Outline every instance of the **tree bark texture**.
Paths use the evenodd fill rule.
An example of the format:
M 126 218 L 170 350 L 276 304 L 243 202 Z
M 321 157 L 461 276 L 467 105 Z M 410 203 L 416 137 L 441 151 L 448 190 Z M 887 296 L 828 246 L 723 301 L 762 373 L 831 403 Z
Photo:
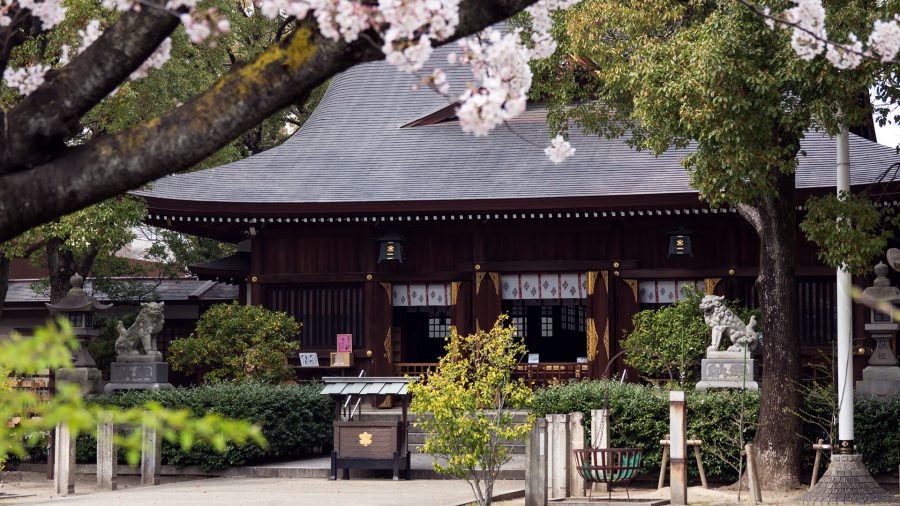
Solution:
M 1 252 L 0 253 L 0 317 L 2 317 L 3 305 L 4 305 L 6 296 L 8 292 L 10 275 L 10 268 L 11 260 L 8 256 Z
M 765 488 L 773 490 L 790 490 L 799 486 L 801 439 L 801 421 L 797 415 L 799 399 L 798 385 L 800 370 L 799 362 L 800 354 L 795 276 L 796 231 L 795 185 L 794 174 L 780 174 L 775 183 L 775 192 L 761 198 L 757 206 L 738 205 L 739 213 L 752 224 L 760 239 L 759 275 L 756 282 L 763 323 L 763 374 L 761 388 L 759 425 L 754 441 L 757 452 L 758 475 Z
M 88 65 L 90 73 L 73 80 L 68 65 L 7 114 L 0 150 L 0 242 L 8 240 L 31 228 L 165 176 L 189 168 L 274 113 L 303 97 L 329 78 L 354 65 L 383 58 L 377 43 L 378 35 L 370 31 L 351 44 L 322 37 L 308 17 L 292 33 L 245 65 L 237 65 L 201 95 L 164 115 L 130 129 L 74 147 L 66 147 L 64 142 L 77 127 L 77 120 L 137 67 L 148 54 L 147 45 L 124 33 L 129 49 L 116 67 L 92 60 L 102 55 L 101 46 L 114 51 L 118 42 L 105 35 L 70 64 Z M 465 0 L 460 7 L 460 22 L 455 36 L 444 43 L 475 33 L 522 10 L 536 0 Z M 175 28 L 176 19 L 137 14 L 122 17 L 110 30 L 128 31 L 117 27 L 121 23 L 150 39 L 161 40 Z

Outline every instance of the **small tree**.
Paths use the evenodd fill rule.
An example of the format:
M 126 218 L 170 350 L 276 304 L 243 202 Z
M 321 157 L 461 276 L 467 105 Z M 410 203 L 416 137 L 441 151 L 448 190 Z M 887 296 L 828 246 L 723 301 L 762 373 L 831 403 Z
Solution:
M 411 411 L 416 417 L 415 425 L 428 433 L 422 452 L 447 459 L 446 464 L 433 463 L 435 471 L 468 481 L 479 505 L 490 505 L 493 487 L 500 470 L 511 458 L 510 450 L 503 443 L 525 439 L 533 420 L 532 414 L 524 424 L 516 424 L 509 409 L 523 408 L 530 405 L 532 393 L 522 380 L 512 378 L 515 368 L 526 352 L 524 342 L 516 338 L 516 330 L 506 325 L 507 316 L 502 314 L 492 329 L 464 336 L 453 330 L 447 341 L 446 352 L 435 369 L 423 381 L 409 385 L 412 396 Z
M 235 303 L 215 305 L 205 312 L 198 322 L 196 329 L 190 337 L 176 340 L 170 345 L 170 362 L 174 370 L 194 374 L 201 374 L 204 382 L 212 382 L 232 380 L 241 381 L 249 380 L 270 383 L 277 383 L 293 377 L 294 372 L 286 358 L 300 348 L 296 338 L 302 326 L 287 313 L 271 311 L 260 306 L 249 305 L 245 306 Z
M 700 363 L 709 341 L 709 329 L 704 322 L 702 312 L 698 307 L 703 294 L 689 287 L 685 291 L 686 297 L 673 304 L 654 309 L 641 311 L 633 316 L 633 331 L 628 334 L 623 342 L 623 348 L 633 350 L 626 354 L 624 361 L 647 379 L 656 379 L 668 375 L 669 370 L 676 375 L 675 380 L 683 383 L 696 381 Z

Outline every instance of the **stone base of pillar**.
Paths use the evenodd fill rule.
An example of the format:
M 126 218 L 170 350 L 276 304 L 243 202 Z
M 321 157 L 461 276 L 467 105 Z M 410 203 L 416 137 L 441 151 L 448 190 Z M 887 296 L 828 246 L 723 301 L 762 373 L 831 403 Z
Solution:
M 88 396 L 102 393 L 102 374 L 100 370 L 94 367 L 74 367 L 70 368 L 62 368 L 56 371 L 55 379 L 57 382 L 64 383 L 77 384 L 81 389 L 83 395 Z
M 809 491 L 794 499 L 795 503 L 812 505 L 825 504 L 900 504 L 900 499 L 893 497 L 880 487 L 865 468 L 861 454 L 832 454 L 831 463 L 823 477 Z

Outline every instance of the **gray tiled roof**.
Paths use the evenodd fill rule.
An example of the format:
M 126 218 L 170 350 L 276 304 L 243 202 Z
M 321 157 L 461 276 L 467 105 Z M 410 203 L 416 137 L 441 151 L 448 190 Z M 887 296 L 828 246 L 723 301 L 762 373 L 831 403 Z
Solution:
M 549 139 L 543 111 L 536 106 L 511 123 L 515 133 L 501 126 L 482 139 L 462 133 L 456 121 L 404 129 L 399 127 L 448 106 L 447 101 L 428 89 L 412 91 L 416 79 L 380 61 L 355 67 L 336 77 L 314 114 L 296 134 L 280 146 L 244 160 L 198 172 L 161 178 L 149 191 L 138 192 L 151 197 L 192 201 L 266 203 L 329 203 L 614 196 L 693 193 L 679 161 L 687 151 L 670 151 L 659 157 L 629 149 L 622 139 L 610 140 L 573 134 L 570 140 L 578 153 L 561 165 L 553 165 L 542 152 Z M 797 178 L 798 187 L 832 187 L 835 182 L 835 141 L 811 131 L 801 146 L 809 154 L 801 160 Z M 871 183 L 883 169 L 900 160 L 894 150 L 851 134 L 852 184 Z M 434 54 L 431 62 L 448 70 L 453 94 L 461 92 L 470 77 L 463 68 L 444 65 L 449 48 L 439 48 Z
M 155 290 L 159 300 L 167 302 L 185 301 L 192 300 L 221 302 L 235 300 L 238 296 L 238 286 L 222 283 L 215 283 L 208 287 L 204 286 L 208 281 L 193 279 L 163 279 Z M 10 283 L 5 303 L 44 303 L 49 302 L 49 294 L 35 291 L 31 288 L 35 280 L 15 280 Z M 93 292 L 91 282 L 87 281 L 85 285 L 85 291 L 102 301 L 111 302 L 121 302 L 119 301 L 110 301 L 106 294 Z M 208 288 L 196 299 L 190 299 L 191 295 L 200 288 Z M 146 279 L 141 281 L 150 287 L 156 285 L 157 280 Z

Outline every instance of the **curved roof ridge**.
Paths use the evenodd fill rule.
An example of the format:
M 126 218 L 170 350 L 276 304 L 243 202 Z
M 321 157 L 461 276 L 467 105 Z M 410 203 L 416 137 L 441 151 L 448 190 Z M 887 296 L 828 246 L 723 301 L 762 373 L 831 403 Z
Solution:
M 512 122 L 513 130 L 499 127 L 483 138 L 463 133 L 456 122 L 438 123 L 427 127 L 400 128 L 448 106 L 448 99 L 428 89 L 412 90 L 418 79 L 380 61 L 358 65 L 334 77 L 320 104 L 302 127 L 281 145 L 251 157 L 207 170 L 165 177 L 156 181 L 151 189 L 135 192 L 150 198 L 181 202 L 214 203 L 339 205 L 352 202 L 501 201 L 505 199 L 624 198 L 634 195 L 696 194 L 680 161 L 691 148 L 671 150 L 657 156 L 628 147 L 624 138 L 609 139 L 572 132 L 569 138 L 578 153 L 560 165 L 553 165 L 542 152 L 550 134 L 545 122 L 535 120 L 541 113 L 539 104 L 531 104 L 521 120 Z M 797 172 L 797 188 L 822 188 L 835 186 L 835 141 L 821 132 L 809 131 L 801 143 L 808 155 L 800 159 Z M 871 184 L 886 167 L 900 160 L 895 150 L 851 134 L 851 184 Z M 443 46 L 435 50 L 428 66 L 445 66 L 453 97 L 473 78 L 466 67 L 443 65 L 453 47 Z

